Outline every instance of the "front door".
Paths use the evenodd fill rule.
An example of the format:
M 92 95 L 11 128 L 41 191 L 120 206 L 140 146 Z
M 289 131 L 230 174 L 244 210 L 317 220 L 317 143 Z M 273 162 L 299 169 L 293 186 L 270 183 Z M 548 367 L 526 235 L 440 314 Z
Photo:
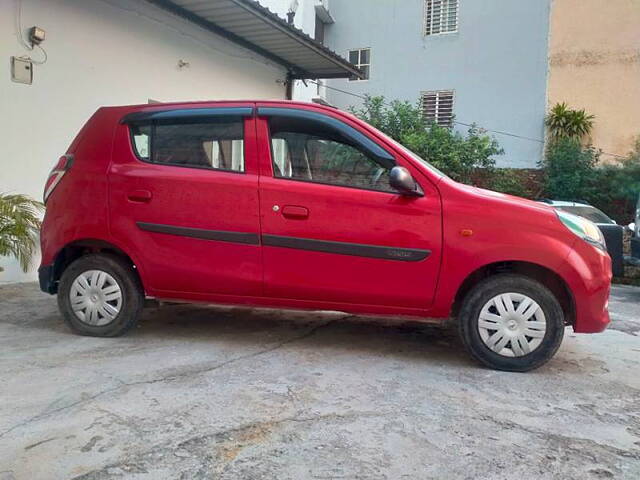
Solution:
M 365 306 L 390 306 L 411 309 L 423 309 L 429 306 L 434 294 L 439 271 L 441 247 L 441 206 L 438 191 L 403 159 L 375 141 L 348 120 L 318 111 L 264 106 L 258 109 L 257 128 L 258 138 L 267 139 L 260 145 L 261 167 L 260 187 L 265 295 L 278 298 L 309 301 L 325 305 L 354 304 Z M 405 197 L 392 190 L 388 182 L 389 171 L 395 164 L 407 167 L 417 179 L 424 193 L 424 197 Z
M 207 295 L 260 296 L 262 291 L 262 270 L 259 239 L 258 175 L 256 157 L 253 105 L 164 111 L 158 107 L 149 111 L 130 114 L 118 128 L 109 179 L 110 185 L 110 219 L 112 235 L 119 243 L 128 247 L 138 262 L 147 290 L 155 295 L 184 297 L 188 294 Z

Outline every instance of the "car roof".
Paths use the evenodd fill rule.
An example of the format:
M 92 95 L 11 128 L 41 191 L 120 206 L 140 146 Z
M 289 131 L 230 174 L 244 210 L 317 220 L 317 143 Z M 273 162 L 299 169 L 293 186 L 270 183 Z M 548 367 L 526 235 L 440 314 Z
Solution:
M 307 109 L 311 108 L 332 111 L 341 110 L 336 107 L 326 103 L 312 102 L 307 102 L 288 100 L 267 100 L 255 99 L 251 100 L 245 99 L 234 100 L 231 99 L 227 100 L 209 100 L 187 101 L 163 102 L 155 102 L 139 104 L 121 105 L 106 106 L 102 108 L 123 108 L 134 109 L 153 108 L 170 110 L 174 109 L 193 108 L 218 105 L 222 106 L 237 105 L 263 105 L 300 108 Z

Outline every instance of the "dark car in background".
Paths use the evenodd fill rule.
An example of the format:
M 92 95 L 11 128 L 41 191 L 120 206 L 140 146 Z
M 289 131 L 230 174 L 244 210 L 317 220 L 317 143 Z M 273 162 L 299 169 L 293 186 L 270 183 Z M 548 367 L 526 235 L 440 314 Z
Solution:
M 605 238 L 607 249 L 612 261 L 612 269 L 613 275 L 619 277 L 624 275 L 623 235 L 624 228 L 609 217 L 605 213 L 589 204 L 572 201 L 544 200 L 544 202 L 559 210 L 586 218 L 596 224 L 603 234 Z

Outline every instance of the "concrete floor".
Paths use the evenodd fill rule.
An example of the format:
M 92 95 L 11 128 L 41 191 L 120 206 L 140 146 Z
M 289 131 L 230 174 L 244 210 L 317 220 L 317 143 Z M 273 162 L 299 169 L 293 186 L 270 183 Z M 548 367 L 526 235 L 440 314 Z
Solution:
M 162 479 L 167 478 L 280 479 L 604 479 L 639 479 L 640 467 L 640 288 L 615 287 L 612 296 L 613 325 L 603 335 L 574 335 L 569 329 L 557 357 L 539 370 L 526 374 L 496 372 L 479 367 L 466 356 L 452 329 L 374 321 L 333 313 L 306 313 L 175 305 L 146 311 L 139 328 L 124 338 L 100 339 L 76 336 L 67 331 L 57 312 L 55 298 L 39 292 L 33 283 L 0 288 L 0 479 Z

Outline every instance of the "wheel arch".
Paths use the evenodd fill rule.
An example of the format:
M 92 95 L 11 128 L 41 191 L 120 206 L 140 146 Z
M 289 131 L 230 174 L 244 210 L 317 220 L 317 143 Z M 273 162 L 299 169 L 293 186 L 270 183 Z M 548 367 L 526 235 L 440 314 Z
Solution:
M 451 317 L 457 317 L 465 297 L 475 285 L 492 276 L 504 273 L 519 274 L 537 281 L 546 286 L 558 300 L 562 308 L 565 318 L 565 324 L 574 325 L 576 316 L 575 301 L 572 293 L 564 279 L 558 274 L 547 267 L 534 263 L 523 261 L 501 261 L 488 264 L 478 268 L 466 277 L 457 290 L 451 312 Z
M 72 262 L 86 254 L 95 253 L 104 253 L 113 255 L 122 259 L 130 265 L 135 273 L 138 281 L 144 290 L 144 286 L 139 269 L 134 259 L 124 250 L 120 247 L 110 242 L 104 240 L 92 238 L 86 238 L 73 241 L 64 246 L 55 256 L 52 266 L 51 289 L 52 294 L 57 293 L 58 285 L 63 273 Z

